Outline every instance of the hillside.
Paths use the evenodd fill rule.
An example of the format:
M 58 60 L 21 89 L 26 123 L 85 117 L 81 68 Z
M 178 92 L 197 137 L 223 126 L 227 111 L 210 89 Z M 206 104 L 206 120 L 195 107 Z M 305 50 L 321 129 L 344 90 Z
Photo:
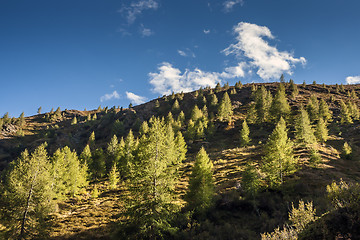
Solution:
M 265 177 L 261 180 L 263 186 L 253 199 L 245 194 L 242 180 L 248 165 L 252 164 L 257 169 L 261 169 L 264 159 L 264 147 L 277 124 L 274 120 L 248 122 L 251 141 L 247 146 L 242 146 L 240 136 L 243 120 L 247 117 L 254 102 L 256 90 L 264 88 L 274 97 L 281 83 L 255 83 L 242 85 L 202 89 L 188 93 L 178 93 L 162 97 L 140 105 L 129 108 L 107 107 L 89 111 L 65 110 L 58 113 L 43 113 L 25 118 L 25 122 L 21 127 L 14 118 L 0 130 L 0 171 L 5 173 L 4 169 L 26 149 L 31 152 L 41 144 L 47 142 L 47 150 L 50 156 L 59 148 L 67 146 L 80 154 L 88 143 L 91 132 L 95 134 L 95 148 L 105 151 L 114 134 L 120 139 L 127 136 L 131 128 L 137 138 L 143 121 L 148 121 L 153 115 L 170 119 L 168 113 L 172 111 L 173 119 L 177 119 L 180 111 L 184 112 L 186 121 L 178 129 L 185 137 L 187 148 L 186 160 L 181 163 L 179 181 L 176 186 L 177 202 L 178 206 L 185 206 L 184 196 L 187 190 L 189 178 L 196 154 L 203 145 L 212 162 L 216 196 L 214 205 L 204 218 L 189 220 L 185 215 L 175 220 L 179 232 L 172 237 L 182 239 L 260 239 L 260 233 L 270 232 L 288 222 L 288 213 L 292 204 L 297 205 L 299 200 L 312 201 L 317 215 L 322 217 L 302 232 L 305 239 L 321 239 L 326 237 L 356 239 L 360 237 L 358 230 L 359 206 L 347 205 L 340 209 L 334 209 L 326 195 L 326 186 L 341 179 L 349 184 L 359 183 L 360 177 L 360 126 L 359 118 L 354 115 L 352 123 L 342 123 L 342 110 L 340 106 L 340 100 L 346 103 L 350 101 L 359 107 L 360 85 L 322 85 L 316 84 L 296 85 L 299 94 L 294 94 L 290 83 L 284 83 L 286 95 L 291 111 L 286 121 L 289 138 L 295 142 L 294 153 L 297 162 L 297 171 L 285 177 L 281 186 L 269 186 Z M 124 199 L 128 192 L 126 179 L 122 179 L 115 189 L 109 190 L 109 179 L 105 176 L 91 180 L 89 185 L 78 194 L 59 202 L 57 210 L 46 220 L 49 225 L 48 231 L 51 239 L 110 239 L 119 227 L 119 222 L 123 221 Z M 312 148 L 296 143 L 296 136 L 294 124 L 297 120 L 299 109 L 306 107 L 311 96 L 319 100 L 324 99 L 332 113 L 332 117 L 328 124 L 329 134 L 327 141 L 323 143 L 318 142 Z M 195 137 L 189 137 L 188 128 L 190 118 L 195 104 L 201 109 L 206 105 L 209 123 L 203 134 Z M 230 121 L 221 121 L 217 116 L 217 107 L 211 106 L 211 96 L 215 95 L 220 102 L 226 92 L 230 96 L 233 114 Z M 351 158 L 344 155 L 343 148 L 345 141 L 352 147 Z M 315 164 L 310 158 L 313 148 L 319 153 L 321 160 Z M 95 186 L 100 194 L 96 197 L 92 196 Z M 173 108 L 176 100 L 179 104 L 179 109 Z M 314 129 L 318 120 L 311 122 Z

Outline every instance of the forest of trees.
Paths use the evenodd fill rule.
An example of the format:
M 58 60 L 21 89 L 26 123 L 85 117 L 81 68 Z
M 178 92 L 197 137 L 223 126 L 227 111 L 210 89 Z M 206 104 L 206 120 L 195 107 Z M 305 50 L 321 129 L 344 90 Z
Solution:
M 23 151 L 2 173 L 0 189 L 0 237 L 12 239 L 48 238 L 51 231 L 49 216 L 57 210 L 58 204 L 91 191 L 91 198 L 98 198 L 101 194 L 98 185 L 106 181 L 107 191 L 122 191 L 121 197 L 116 201 L 121 201 L 123 209 L 113 234 L 117 239 L 207 239 L 217 228 L 219 236 L 227 229 L 227 225 L 209 223 L 219 218 L 220 209 L 226 207 L 227 201 L 219 191 L 218 168 L 214 166 L 223 160 L 210 157 L 215 155 L 210 143 L 219 141 L 219 147 L 222 142 L 234 128 L 232 144 L 243 154 L 255 148 L 259 155 L 255 160 L 240 164 L 235 168 L 240 177 L 239 183 L 232 194 L 237 196 L 234 201 L 240 204 L 248 203 L 251 214 L 263 220 L 270 219 L 260 202 L 272 192 L 286 194 L 287 186 L 299 171 L 310 166 L 316 170 L 324 161 L 321 152 L 333 133 L 342 134 L 336 126 L 349 126 L 359 121 L 360 113 L 357 104 L 357 95 L 354 90 L 346 92 L 343 86 L 336 85 L 333 90 L 347 95 L 346 101 L 342 99 L 323 99 L 311 94 L 294 105 L 301 92 L 291 79 L 288 83 L 283 79 L 272 88 L 259 84 L 248 84 L 249 96 L 244 104 L 234 106 L 233 98 L 246 87 L 239 81 L 234 87 L 217 85 L 214 89 L 200 89 L 192 93 L 191 105 L 185 101 L 185 93 L 172 94 L 154 101 L 153 114 L 148 118 L 140 118 L 131 105 L 128 115 L 131 121 L 115 119 L 116 113 L 124 111 L 123 108 L 101 108 L 85 114 L 68 116 L 59 108 L 43 114 L 40 106 L 38 112 L 43 122 L 58 124 L 64 121 L 74 130 L 82 124 L 87 128 L 86 139 L 80 146 L 66 145 L 56 148 L 45 142 L 35 148 Z M 289 197 L 291 203 L 286 220 L 289 224 L 280 225 L 272 232 L 259 227 L 257 238 L 266 239 L 294 239 L 312 235 L 314 226 L 323 218 L 316 214 L 314 202 Z M 359 185 L 335 181 L 327 185 L 327 197 L 332 203 L 332 209 L 357 208 L 360 197 Z M 24 136 L 27 120 L 23 113 L 17 118 L 10 118 L 7 112 L 0 120 L 0 131 L 15 125 L 18 137 Z M 354 158 L 352 142 L 342 142 L 341 158 L 349 160 Z M 104 145 L 102 132 L 91 126 L 104 122 L 111 127 Z M 249 233 L 233 231 L 229 236 L 254 236 Z M 329 103 L 338 107 L 336 114 L 330 111 Z M 239 115 L 239 109 L 245 110 Z

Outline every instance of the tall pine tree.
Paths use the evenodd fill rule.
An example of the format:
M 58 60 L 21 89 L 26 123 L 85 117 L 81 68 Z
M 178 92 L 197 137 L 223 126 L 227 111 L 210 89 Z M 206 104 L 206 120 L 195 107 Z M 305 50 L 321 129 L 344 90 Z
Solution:
M 190 176 L 189 181 L 188 191 L 185 197 L 188 204 L 188 208 L 194 211 L 196 214 L 203 215 L 213 204 L 215 189 L 214 190 L 213 171 L 213 165 L 206 152 L 204 148 L 202 147 L 196 156 L 195 162 Z
M 218 108 L 218 115 L 217 115 L 220 121 L 224 121 L 231 122 L 231 119 L 233 115 L 232 106 L 230 98 L 227 92 L 225 92 Z
M 292 141 L 288 138 L 287 133 L 286 124 L 283 118 L 280 119 L 268 140 L 265 147 L 265 154 L 263 158 L 264 161 L 263 170 L 267 175 L 267 179 L 272 186 L 277 186 L 282 184 L 284 180 L 284 176 L 289 175 L 296 171 L 296 167 L 297 161 L 294 156 L 293 149 L 293 145 Z

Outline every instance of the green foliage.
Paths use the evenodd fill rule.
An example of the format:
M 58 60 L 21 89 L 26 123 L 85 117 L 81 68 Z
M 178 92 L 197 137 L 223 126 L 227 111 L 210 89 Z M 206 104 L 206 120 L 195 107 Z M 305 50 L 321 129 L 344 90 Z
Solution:
M 55 202 L 53 201 L 54 193 L 52 186 L 53 182 L 50 173 L 51 165 L 48 159 L 47 152 L 45 148 L 45 143 L 37 148 L 30 156 L 27 150 L 22 153 L 20 157 L 11 163 L 7 172 L 4 184 L 4 191 L 1 196 L 1 200 L 4 204 L 2 207 L 2 221 L 11 237 L 11 239 L 22 239 L 35 237 L 45 230 L 45 217 L 55 209 Z
M 93 116 L 92 117 L 93 122 L 95 120 L 97 120 L 97 114 L 95 112 Z
M 104 177 L 106 170 L 105 156 L 102 149 L 96 149 L 92 154 L 91 160 L 88 164 L 89 169 L 91 173 L 92 178 L 95 179 L 99 179 L 103 177 Z
M 243 83 L 242 85 L 241 81 L 239 81 L 235 83 L 235 88 L 237 89 L 241 89 L 243 87 Z
M 298 208 L 295 208 L 293 202 L 291 212 L 289 212 L 289 220 L 292 222 L 292 226 L 295 227 L 295 228 L 298 233 L 304 230 L 307 225 L 311 222 L 315 221 L 317 219 L 316 216 L 316 210 L 313 206 L 313 203 L 311 202 L 304 203 L 304 201 L 300 200 L 298 206 Z
M 295 137 L 297 141 L 306 145 L 312 145 L 312 144 L 316 143 L 316 137 L 315 139 L 314 131 L 311 126 L 307 111 L 306 111 L 302 108 L 301 108 L 299 113 L 297 116 L 295 123 Z
M 215 92 L 217 93 L 221 91 L 222 89 L 220 83 L 217 83 L 216 87 L 215 88 Z
M 218 110 L 217 117 L 218 117 L 220 121 L 224 121 L 231 122 L 231 119 L 233 115 L 232 106 L 231 101 L 227 92 L 225 92 L 218 108 Z
M 242 124 L 242 128 L 240 132 L 240 140 L 241 146 L 247 146 L 250 142 L 251 140 L 249 136 L 250 132 L 249 128 L 247 124 L 246 119 L 245 119 Z
M 80 190 L 82 188 L 88 185 L 87 178 L 87 166 L 85 163 L 81 164 L 79 160 L 75 151 L 72 152 L 69 147 L 65 147 L 56 151 L 51 159 L 52 166 L 51 171 L 51 175 L 53 179 L 54 183 L 54 190 L 58 198 L 63 198 L 67 194 L 76 195 Z
M 38 114 L 41 114 L 42 108 L 41 106 L 40 106 L 37 111 Z
M 112 131 L 114 132 L 112 133 L 118 135 L 116 136 L 120 136 L 124 135 L 125 131 L 124 123 L 118 119 L 113 123 Z
M 351 111 L 350 113 L 348 106 L 343 102 L 345 101 L 341 100 L 339 102 L 341 110 L 340 115 L 340 122 L 342 123 L 349 124 L 353 123 L 351 116 Z
M 164 121 L 158 118 L 152 117 L 149 122 L 149 130 L 147 134 L 141 135 L 137 153 L 133 160 L 129 162 L 129 180 L 127 185 L 130 195 L 125 199 L 126 214 L 130 217 L 128 222 L 129 226 L 135 227 L 131 233 L 127 234 L 126 238 L 158 239 L 163 237 L 163 233 L 174 230 L 169 221 L 174 213 L 178 208 L 175 202 L 176 195 L 174 191 L 177 179 L 179 164 L 181 160 L 176 150 L 175 138 L 172 129 L 170 125 L 166 125 Z
M 256 195 L 261 189 L 263 184 L 261 178 L 259 171 L 254 165 L 248 163 L 242 175 L 242 177 L 241 186 L 247 196 L 252 198 L 254 200 Z
M 268 182 L 272 186 L 277 186 L 283 183 L 284 176 L 290 175 L 296 171 L 297 163 L 297 159 L 295 159 L 293 151 L 293 144 L 291 140 L 287 136 L 286 124 L 283 118 L 281 118 L 269 138 L 266 144 L 264 152 L 265 154 L 263 158 L 264 164 L 262 169 L 265 174 L 266 172 Z
M 202 112 L 198 107 L 199 106 L 195 105 L 191 113 L 191 120 L 195 122 L 199 119 L 203 117 L 203 113 Z
M 352 149 L 350 145 L 346 142 L 345 142 L 343 146 L 342 153 L 343 151 L 343 156 L 347 159 L 351 159 L 352 157 Z
M 319 116 L 319 102 L 316 96 L 312 94 L 308 101 L 307 110 L 309 114 L 310 120 L 313 122 L 317 120 Z
M 183 111 L 181 111 L 178 116 L 177 121 L 181 123 L 182 126 L 185 122 L 185 115 Z
M 77 124 L 77 120 L 76 115 L 72 120 L 71 125 L 76 125 Z
M 252 103 L 249 107 L 247 113 L 246 117 L 247 123 L 248 121 L 251 125 L 252 124 L 256 123 L 257 119 L 256 105 Z
M 359 204 L 360 200 L 360 186 L 358 183 L 352 184 L 347 183 L 341 179 L 337 184 L 334 180 L 331 185 L 327 185 L 326 189 L 328 198 L 331 202 L 334 208 L 343 208 Z
M 117 185 L 120 179 L 119 178 L 119 173 L 117 169 L 116 164 L 113 164 L 113 165 L 108 175 L 109 181 L 109 186 L 111 190 L 113 190 L 117 188 Z
M 18 127 L 19 125 L 22 129 L 25 125 L 26 121 L 25 122 L 24 112 L 22 112 L 19 118 L 18 123 Z
M 354 90 L 353 88 L 350 94 L 350 97 L 353 99 L 358 99 L 358 97 L 355 91 Z
M 176 114 L 179 113 L 180 109 L 180 106 L 178 100 L 176 99 L 172 107 L 172 113 Z
M 302 232 L 309 223 L 314 222 L 317 218 L 315 215 L 316 210 L 313 207 L 313 202 L 304 203 L 301 199 L 299 202 L 299 207 L 295 208 L 293 202 L 291 212 L 289 212 L 289 219 L 292 223 L 291 226 L 284 225 L 282 231 L 278 226 L 273 232 L 269 233 L 265 233 L 261 234 L 261 240 L 298 240 L 298 234 Z
M 94 199 L 99 197 L 100 193 L 96 184 L 95 184 L 93 189 L 91 193 L 91 198 L 93 198 Z
M 315 135 L 319 142 L 326 142 L 328 138 L 328 130 L 326 124 L 326 123 L 321 116 L 317 123 L 315 133 Z
M 280 87 L 279 88 L 276 93 L 275 97 L 272 103 L 270 111 L 271 111 L 272 116 L 275 120 L 277 122 L 282 116 L 284 119 L 288 119 L 287 118 L 290 113 L 290 109 L 291 110 L 286 98 L 285 89 Z M 279 86 L 283 86 L 282 84 Z
M 281 231 L 279 227 L 277 227 L 273 232 L 269 233 L 262 233 L 261 236 L 261 240 L 296 240 L 298 239 L 298 235 L 296 231 L 292 228 L 287 226 L 283 226 L 283 228 Z
M 260 89 L 258 89 L 255 93 L 255 107 L 257 118 L 257 122 L 261 123 L 268 122 L 270 119 L 270 110 L 272 103 L 273 99 L 270 91 L 266 90 L 266 88 L 262 85 Z
M 95 147 L 95 135 L 94 130 L 90 135 L 88 140 L 88 144 L 93 150 Z
M 205 214 L 208 209 L 213 206 L 214 193 L 215 193 L 213 177 L 213 165 L 206 152 L 204 148 L 202 147 L 196 156 L 195 162 L 193 167 L 192 172 L 189 178 L 189 183 L 188 190 L 185 197 L 189 209 L 193 211 L 197 214 L 201 215 Z
M 325 122 L 329 122 L 331 120 L 332 116 L 332 114 L 330 110 L 329 111 L 329 107 L 324 99 L 322 99 L 320 100 L 319 109 L 319 116 L 321 119 L 322 117 Z
M 350 100 L 350 101 L 347 102 L 347 105 L 352 118 L 354 119 L 352 120 L 359 120 L 360 116 L 360 113 L 356 103 Z
M 317 150 L 313 149 L 312 148 L 309 160 L 310 164 L 315 167 L 319 164 L 322 163 L 322 159 L 321 156 Z

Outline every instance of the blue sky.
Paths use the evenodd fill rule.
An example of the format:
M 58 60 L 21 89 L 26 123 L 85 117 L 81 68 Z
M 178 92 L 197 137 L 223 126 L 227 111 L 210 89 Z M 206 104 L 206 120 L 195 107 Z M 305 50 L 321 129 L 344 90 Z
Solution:
M 34 115 L 40 105 L 45 112 L 58 107 L 70 109 L 93 109 L 99 106 L 128 106 L 129 102 L 136 104 L 176 91 L 190 91 L 206 85 L 214 86 L 217 82 L 233 84 L 237 81 L 252 82 L 277 81 L 283 72 L 287 80 L 291 78 L 298 83 L 315 81 L 328 84 L 360 82 L 360 27 L 360 0 L 212 0 L 128 0 L 124 1 L 62 0 L 0 0 L 0 115 L 8 112 L 17 118 L 23 110 L 26 115 Z

